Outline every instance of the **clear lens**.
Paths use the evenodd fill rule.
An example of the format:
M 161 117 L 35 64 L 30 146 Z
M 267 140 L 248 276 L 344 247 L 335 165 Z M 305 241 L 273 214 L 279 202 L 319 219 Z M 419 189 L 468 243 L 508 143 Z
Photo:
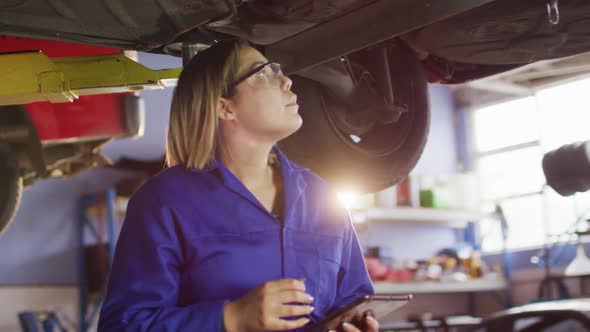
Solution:
M 259 88 L 275 86 L 280 86 L 282 79 L 284 75 L 281 69 L 280 64 L 276 63 L 269 63 L 258 71 L 258 72 L 251 76 L 247 81 L 248 84 L 254 87 Z

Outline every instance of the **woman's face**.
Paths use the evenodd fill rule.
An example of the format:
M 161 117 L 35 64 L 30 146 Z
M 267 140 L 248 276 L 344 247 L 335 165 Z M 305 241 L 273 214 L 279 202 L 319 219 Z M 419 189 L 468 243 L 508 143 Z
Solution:
M 277 65 L 267 65 L 262 68 L 235 87 L 233 96 L 229 98 L 227 106 L 233 115 L 235 128 L 246 132 L 257 140 L 275 143 L 297 131 L 303 122 L 298 112 L 297 96 L 291 91 L 292 81 L 277 70 Z M 244 47 L 240 53 L 240 64 L 238 73 L 235 79 L 239 78 L 268 61 L 259 51 L 250 47 Z

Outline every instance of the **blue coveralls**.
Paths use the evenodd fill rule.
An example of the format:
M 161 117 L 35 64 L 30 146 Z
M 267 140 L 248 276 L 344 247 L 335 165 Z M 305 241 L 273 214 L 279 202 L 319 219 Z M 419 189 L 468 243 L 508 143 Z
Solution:
M 278 148 L 272 149 L 278 155 L 284 182 L 285 209 L 282 222 L 272 215 L 221 162 L 216 161 L 212 167 L 200 170 L 176 166 L 164 170 L 144 184 L 130 199 L 125 220 L 118 239 L 106 297 L 99 319 L 99 331 L 223 331 L 222 312 L 224 303 L 241 297 L 254 288 L 268 281 L 284 278 L 305 278 L 307 292 L 314 297 L 314 312 L 308 316 L 313 321 L 319 320 L 332 310 L 345 305 L 356 297 L 375 293 L 364 264 L 361 250 L 347 211 L 336 202 L 335 195 L 319 176 L 289 160 Z

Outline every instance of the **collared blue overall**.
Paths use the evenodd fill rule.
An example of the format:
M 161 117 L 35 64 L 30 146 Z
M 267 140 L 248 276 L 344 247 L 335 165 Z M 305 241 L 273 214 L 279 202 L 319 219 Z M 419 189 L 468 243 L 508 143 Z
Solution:
M 347 210 L 341 207 L 326 182 L 309 170 L 289 161 L 278 148 L 272 150 L 278 155 L 284 183 L 284 217 L 281 221 L 268 211 L 239 180 L 218 160 L 209 168 L 200 170 L 176 166 L 164 170 L 144 184 L 130 199 L 125 220 L 117 242 L 115 256 L 109 279 L 107 296 L 102 307 L 99 322 L 99 331 L 223 331 L 223 306 L 225 302 L 238 299 L 256 287 L 268 281 L 285 278 L 305 278 L 306 292 L 313 296 L 315 310 L 308 317 L 313 321 L 319 320 L 332 310 L 345 305 L 356 297 L 375 293 L 364 264 L 361 250 Z

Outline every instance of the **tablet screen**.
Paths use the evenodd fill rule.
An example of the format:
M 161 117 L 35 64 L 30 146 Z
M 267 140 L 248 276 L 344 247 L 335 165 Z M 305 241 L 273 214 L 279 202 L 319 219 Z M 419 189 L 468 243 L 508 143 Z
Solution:
M 411 295 L 367 295 L 355 300 L 345 307 L 330 314 L 321 321 L 314 324 L 305 330 L 307 332 L 326 331 L 331 329 L 335 329 L 343 322 L 351 322 L 364 319 L 364 315 L 368 313 L 374 317 L 379 321 L 381 321 L 390 314 L 407 303 L 411 299 Z

